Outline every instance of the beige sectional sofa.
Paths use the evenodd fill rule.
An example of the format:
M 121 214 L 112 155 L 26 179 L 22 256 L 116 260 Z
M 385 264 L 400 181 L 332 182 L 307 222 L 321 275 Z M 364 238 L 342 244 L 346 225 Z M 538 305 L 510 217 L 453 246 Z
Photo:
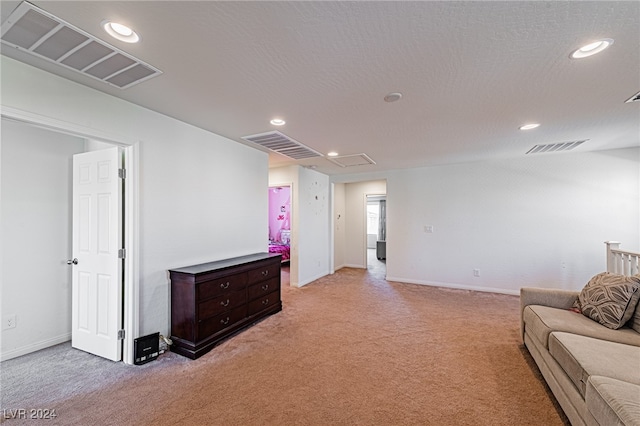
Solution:
M 578 312 L 570 310 L 581 292 L 553 289 L 521 288 L 521 331 L 524 344 L 534 359 L 547 383 L 572 425 L 587 425 L 612 426 L 617 425 L 640 426 L 640 302 L 636 307 L 632 317 L 621 329 L 611 329 Z

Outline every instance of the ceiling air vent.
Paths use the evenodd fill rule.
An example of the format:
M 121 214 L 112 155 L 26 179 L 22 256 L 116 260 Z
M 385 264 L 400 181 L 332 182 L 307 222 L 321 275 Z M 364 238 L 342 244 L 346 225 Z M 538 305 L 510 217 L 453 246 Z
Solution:
M 640 92 L 637 93 L 627 100 L 626 99 L 625 103 L 628 103 L 640 101 Z
M 547 153 L 565 151 L 571 150 L 579 146 L 588 140 L 589 139 L 582 140 L 551 144 L 539 145 L 535 145 L 525 154 Z
M 275 152 L 296 160 L 322 156 L 323 155 L 309 148 L 278 131 L 269 132 L 241 137 L 245 140 L 256 144 Z
M 338 165 L 342 167 L 351 167 L 355 166 L 376 164 L 372 159 L 362 152 L 361 154 L 357 154 L 347 155 L 342 156 L 328 157 L 328 161 L 329 160 Z
M 125 89 L 162 73 L 154 67 L 79 29 L 57 17 L 27 2 L 22 2 L 11 14 L 2 25 L 1 36 L 2 44 L 19 49 L 37 57 L 44 59 L 119 88 Z

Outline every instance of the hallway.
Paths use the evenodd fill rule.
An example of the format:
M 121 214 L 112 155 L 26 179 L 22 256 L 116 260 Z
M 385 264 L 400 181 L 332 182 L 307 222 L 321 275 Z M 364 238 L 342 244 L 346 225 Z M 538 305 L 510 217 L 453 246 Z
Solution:
M 386 259 L 379 260 L 376 256 L 376 249 L 370 247 L 367 251 L 367 268 L 369 272 L 379 278 L 385 279 L 386 275 Z

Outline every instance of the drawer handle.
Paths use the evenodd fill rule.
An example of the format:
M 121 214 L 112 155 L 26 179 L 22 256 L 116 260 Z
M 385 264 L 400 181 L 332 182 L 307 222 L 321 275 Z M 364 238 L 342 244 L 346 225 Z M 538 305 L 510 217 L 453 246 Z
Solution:
M 220 322 L 221 324 L 226 325 L 229 323 L 230 319 L 228 316 L 226 319 L 221 319 Z
M 227 307 L 229 305 L 230 301 L 228 298 L 226 301 L 221 301 L 220 304 L 225 307 Z
M 263 300 L 262 299 L 262 303 L 263 305 L 267 305 L 269 303 L 269 299 L 268 298 Z
M 220 286 L 222 289 L 227 289 L 229 287 L 230 283 L 228 282 L 224 283 L 221 283 Z
M 265 285 L 261 285 L 263 286 L 261 287 L 263 291 L 264 291 L 268 290 L 269 286 L 268 284 L 263 284 Z
M 265 270 L 261 272 L 264 277 L 265 277 L 269 274 L 269 270 Z

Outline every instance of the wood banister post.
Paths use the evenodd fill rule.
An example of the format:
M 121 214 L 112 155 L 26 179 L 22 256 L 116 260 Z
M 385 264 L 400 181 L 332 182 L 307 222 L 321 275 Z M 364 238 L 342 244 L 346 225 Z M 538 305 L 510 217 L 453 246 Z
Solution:
M 606 249 L 606 270 L 610 272 L 616 272 L 617 268 L 616 268 L 613 255 L 611 251 L 613 249 L 619 249 L 620 245 L 620 242 L 614 241 L 605 241 Z

